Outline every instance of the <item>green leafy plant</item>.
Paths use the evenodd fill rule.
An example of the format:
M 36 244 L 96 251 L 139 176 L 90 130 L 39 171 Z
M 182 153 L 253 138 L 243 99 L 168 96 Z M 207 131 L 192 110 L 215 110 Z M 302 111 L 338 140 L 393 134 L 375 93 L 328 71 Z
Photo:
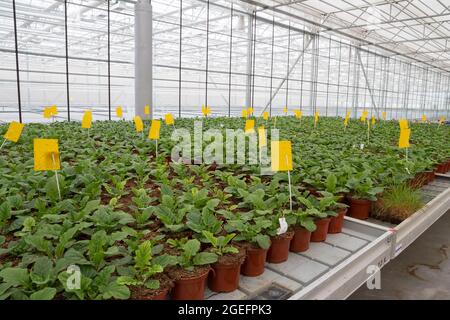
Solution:
M 217 254 L 210 252 L 200 252 L 200 242 L 195 239 L 191 239 L 184 244 L 181 249 L 181 254 L 177 258 L 177 264 L 183 268 L 189 271 L 194 270 L 194 267 L 207 265 L 216 262 L 218 258 Z
M 238 250 L 235 246 L 229 245 L 228 245 L 231 241 L 236 235 L 234 233 L 228 234 L 225 236 L 221 236 L 215 237 L 213 233 L 207 231 L 203 231 L 202 233 L 203 235 L 212 246 L 213 247 L 209 250 L 217 255 L 221 256 L 225 254 L 234 254 L 239 253 L 239 248 Z

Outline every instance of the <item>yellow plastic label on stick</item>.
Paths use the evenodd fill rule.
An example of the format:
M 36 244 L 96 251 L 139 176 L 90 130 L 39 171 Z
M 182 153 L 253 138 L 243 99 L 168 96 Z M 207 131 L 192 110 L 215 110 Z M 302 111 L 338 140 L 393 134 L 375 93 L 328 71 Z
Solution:
M 427 120 L 427 119 L 426 115 L 422 115 L 422 122 L 426 122 Z
M 410 141 L 410 133 L 411 133 L 410 129 L 402 129 L 400 133 L 399 144 L 399 148 L 409 148 L 410 146 L 409 139 Z
M 119 107 L 116 107 L 116 115 L 118 118 L 122 118 L 123 116 L 123 111 L 121 106 L 117 106 Z
M 246 120 L 245 129 L 245 134 L 255 133 L 253 132 L 255 132 L 254 128 L 255 124 L 255 120 L 251 119 L 253 120 Z
M 144 108 L 144 114 L 146 115 L 150 115 L 150 106 L 148 105 L 147 104 Z
M 24 127 L 24 124 L 14 121 L 12 122 L 11 122 L 7 131 L 4 137 L 7 140 L 16 143 L 19 139 L 21 135 L 22 131 Z
M 174 125 L 174 119 L 172 114 L 166 114 L 165 117 L 165 121 L 166 125 Z
M 133 120 L 134 120 L 135 128 L 136 132 L 142 132 L 144 127 L 142 119 L 140 116 L 135 116 Z
M 292 155 L 292 148 L 291 141 L 271 141 L 271 165 L 272 171 L 289 171 L 293 170 Z
M 48 119 L 52 117 L 52 114 L 51 109 L 52 108 L 48 107 L 44 109 L 44 115 L 43 113 L 44 118 Z
M 60 162 L 58 144 L 58 139 L 34 139 L 34 170 L 37 171 L 56 170 L 60 170 Z
M 267 140 L 264 126 L 260 126 L 258 129 L 258 135 L 259 147 L 262 147 L 267 146 Z
M 400 119 L 399 122 L 400 128 L 401 130 L 406 129 L 410 128 L 409 127 L 408 124 L 408 120 L 406 119 Z
M 151 126 L 149 132 L 149 139 L 155 140 L 159 140 L 160 139 L 160 135 L 161 121 L 159 120 L 152 120 Z
M 269 118 L 269 113 L 266 111 L 264 111 L 263 114 L 263 119 L 267 121 Z
M 295 109 L 294 112 L 296 118 L 300 119 L 302 116 L 302 111 L 298 109 Z
M 91 128 L 92 120 L 92 112 L 90 111 L 85 111 L 85 112 L 82 119 L 82 128 L 87 129 Z

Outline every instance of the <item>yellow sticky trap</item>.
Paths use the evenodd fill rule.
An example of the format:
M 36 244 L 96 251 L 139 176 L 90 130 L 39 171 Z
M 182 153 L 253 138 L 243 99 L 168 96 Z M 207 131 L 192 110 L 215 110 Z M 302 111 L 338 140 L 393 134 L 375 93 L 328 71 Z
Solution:
M 242 112 L 242 116 L 243 118 L 247 118 L 248 116 L 248 110 L 247 109 L 243 109 Z
M 399 148 L 409 148 L 410 146 L 409 140 L 410 138 L 410 129 L 402 129 L 400 133 L 399 144 Z
M 409 128 L 407 119 L 400 119 L 399 122 L 400 128 L 401 130 L 406 129 L 408 129 Z
M 247 114 L 248 116 L 252 116 L 253 114 L 253 108 L 251 107 L 250 106 L 247 110 Z
M 441 125 L 445 122 L 446 118 L 445 116 L 441 116 L 439 120 L 439 125 Z
M 427 119 L 426 115 L 422 115 L 422 122 L 426 122 L 427 120 Z
M 58 114 L 57 107 L 56 105 L 51 105 L 53 106 L 49 107 L 52 117 L 53 116 Z
M 361 121 L 364 122 L 366 121 L 368 115 L 368 111 L 366 110 L 364 110 L 360 118 Z
M 302 116 L 302 111 L 298 109 L 295 109 L 294 112 L 296 118 L 300 119 Z
M 255 132 L 254 128 L 255 122 L 255 120 L 246 120 L 245 129 L 245 134 L 255 133 L 253 132 Z
M 283 111 L 286 115 L 288 111 L 288 110 L 287 106 L 286 105 L 283 109 Z
M 148 134 L 149 139 L 155 140 L 159 140 L 160 139 L 160 135 L 161 121 L 159 120 L 152 120 L 151 126 L 149 132 L 149 136 Z
M 165 117 L 165 121 L 166 125 L 174 125 L 174 119 L 172 114 L 166 114 Z
M 344 120 L 344 126 L 345 128 L 348 124 L 349 119 L 347 116 Z
M 373 126 L 374 124 L 375 126 L 376 120 L 376 119 L 374 115 L 372 115 L 371 121 Z
M 92 118 L 92 112 L 90 111 L 85 111 L 85 112 L 82 119 L 82 128 L 87 129 L 91 128 Z
M 122 118 L 123 116 L 123 111 L 121 106 L 117 107 L 116 108 L 116 115 L 118 118 Z
M 148 105 L 147 104 L 144 108 L 144 114 L 146 115 L 150 115 L 150 106 Z
M 385 120 L 386 120 L 386 112 L 382 112 L 382 119 Z
M 314 121 L 317 125 L 319 118 L 319 113 L 316 111 L 314 115 Z
M 135 128 L 136 132 L 138 132 L 138 133 L 143 131 L 143 126 L 144 128 L 143 122 L 140 116 L 135 116 L 133 120 L 134 120 Z
M 264 126 L 260 126 L 258 129 L 258 135 L 259 147 L 263 147 L 267 145 L 267 140 Z
M 37 171 L 56 170 L 60 170 L 60 164 L 58 144 L 58 139 L 34 139 L 34 170 Z
M 263 119 L 267 121 L 269 118 L 269 113 L 266 111 L 264 111 L 263 114 Z
M 206 117 L 210 114 L 211 110 L 209 106 L 204 106 L 203 104 L 202 109 L 202 114 Z
M 48 107 L 44 109 L 44 115 L 43 113 L 44 118 L 48 119 L 52 117 L 52 114 L 51 109 L 52 108 Z
M 21 135 L 24 125 L 24 124 L 14 121 L 9 125 L 9 127 L 5 135 L 4 134 L 4 139 L 16 143 L 19 139 Z
M 289 171 L 293 170 L 292 155 L 292 150 L 291 141 L 271 141 L 271 163 L 272 171 Z

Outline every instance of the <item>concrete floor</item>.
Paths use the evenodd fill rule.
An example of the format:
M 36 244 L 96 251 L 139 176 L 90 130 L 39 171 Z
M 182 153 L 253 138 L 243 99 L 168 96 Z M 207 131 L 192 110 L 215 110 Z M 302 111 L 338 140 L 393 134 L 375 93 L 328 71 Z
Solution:
M 448 211 L 410 246 L 406 249 L 396 258 L 388 263 L 381 271 L 381 289 L 368 290 L 365 284 L 348 298 L 354 300 L 393 299 L 398 300 L 421 299 L 427 300 L 434 299 L 450 299 L 450 261 L 448 257 L 450 254 L 450 211 Z

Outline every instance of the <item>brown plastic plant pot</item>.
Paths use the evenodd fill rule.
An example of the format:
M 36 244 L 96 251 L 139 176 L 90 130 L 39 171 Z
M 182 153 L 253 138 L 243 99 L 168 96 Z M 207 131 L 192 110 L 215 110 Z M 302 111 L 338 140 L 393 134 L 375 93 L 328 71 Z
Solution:
M 160 293 L 159 293 L 153 296 L 152 296 L 150 300 L 167 300 L 168 298 L 168 292 L 169 290 L 167 289 L 162 290 Z
M 197 276 L 186 278 L 182 278 L 175 280 L 175 285 L 172 291 L 171 296 L 173 300 L 204 300 L 204 293 L 206 281 L 210 270 L 210 268 L 203 273 Z
M 234 264 L 225 264 L 215 263 L 212 267 L 212 271 L 208 279 L 208 285 L 211 290 L 215 292 L 231 292 L 238 289 L 240 276 L 241 266 L 242 262 L 237 262 Z
M 330 225 L 331 218 L 322 218 L 324 219 L 319 219 L 315 220 L 316 228 L 316 229 L 311 235 L 311 242 L 321 242 L 325 241 L 328 233 L 329 223 Z
M 302 227 L 295 227 L 294 230 L 294 236 L 290 243 L 290 251 L 295 253 L 307 251 L 309 248 L 310 241 L 311 237 L 311 232 L 306 229 Z
M 427 182 L 428 184 L 431 183 L 435 178 L 435 172 L 433 171 L 429 171 L 427 172 L 428 178 Z
M 357 219 L 364 220 L 368 219 L 370 214 L 371 208 L 371 202 L 370 200 L 362 199 L 354 199 L 350 197 L 349 198 L 349 202 L 348 215 L 352 217 Z
M 266 258 L 268 250 L 266 249 L 249 247 L 247 250 L 246 258 L 244 263 L 241 268 L 241 273 L 246 276 L 253 277 L 258 276 L 264 273 L 265 265 Z
M 442 163 L 438 165 L 436 169 L 436 172 L 441 174 L 446 173 L 446 167 L 444 163 Z
M 344 218 L 347 212 L 347 208 L 345 208 L 340 211 L 339 211 L 337 216 L 335 217 L 331 217 L 331 219 L 328 230 L 328 233 L 333 234 L 341 233 L 342 231 L 343 224 L 344 220 Z
M 284 234 L 277 236 L 271 238 L 271 246 L 268 251 L 266 261 L 270 263 L 281 263 L 287 260 L 289 253 L 290 243 L 295 233 L 291 231 Z

